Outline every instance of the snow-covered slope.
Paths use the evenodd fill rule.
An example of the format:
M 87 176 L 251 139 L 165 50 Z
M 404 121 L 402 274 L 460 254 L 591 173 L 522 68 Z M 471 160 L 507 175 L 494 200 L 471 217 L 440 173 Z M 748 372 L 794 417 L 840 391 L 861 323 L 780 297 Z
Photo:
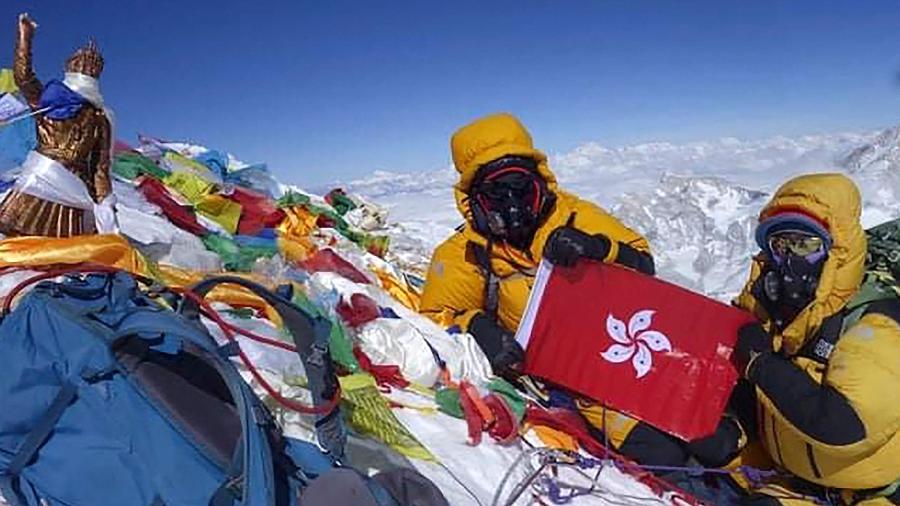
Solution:
M 664 174 L 653 190 L 625 194 L 613 210 L 621 220 L 643 233 L 651 244 L 661 273 L 666 277 L 683 285 L 720 297 L 727 296 L 730 288 L 738 285 L 745 268 L 747 255 L 752 247 L 752 233 L 755 213 L 765 201 L 767 194 L 732 184 L 721 178 Z
M 738 291 L 746 274 L 747 260 L 754 250 L 752 231 L 757 212 L 774 189 L 789 177 L 812 171 L 840 171 L 849 174 L 862 188 L 864 200 L 864 224 L 869 226 L 900 215 L 900 127 L 882 131 L 783 137 L 746 141 L 731 138 L 686 144 L 650 143 L 610 149 L 597 143 L 587 143 L 567 153 L 551 155 L 550 163 L 563 187 L 614 211 L 624 222 L 646 235 L 652 244 L 662 277 L 725 300 Z M 438 171 L 410 174 L 379 172 L 346 185 L 353 193 L 362 194 L 391 209 L 393 252 L 407 265 L 425 267 L 430 251 L 461 222 L 451 191 L 456 175 L 451 167 Z
M 869 142 L 859 146 L 839 161 L 839 166 L 846 171 L 860 184 L 864 199 L 864 222 L 868 225 L 873 225 L 900 214 L 900 125 L 881 133 Z
M 900 164 L 900 125 L 882 132 L 870 143 L 864 144 L 854 150 L 840 162 L 849 172 L 854 173 L 869 171 L 896 171 Z

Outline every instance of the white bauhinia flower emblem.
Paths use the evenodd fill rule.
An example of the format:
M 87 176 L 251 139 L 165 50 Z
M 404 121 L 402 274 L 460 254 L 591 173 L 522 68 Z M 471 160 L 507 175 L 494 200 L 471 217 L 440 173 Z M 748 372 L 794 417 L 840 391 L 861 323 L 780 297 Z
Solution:
M 671 344 L 667 336 L 660 332 L 653 330 L 647 330 L 652 322 L 653 310 L 641 310 L 632 315 L 627 328 L 623 322 L 615 318 L 612 314 L 608 315 L 606 323 L 607 334 L 618 344 L 614 344 L 601 354 L 604 359 L 613 363 L 621 363 L 630 359 L 637 373 L 636 377 L 641 378 L 649 372 L 652 366 L 652 352 L 672 351 Z

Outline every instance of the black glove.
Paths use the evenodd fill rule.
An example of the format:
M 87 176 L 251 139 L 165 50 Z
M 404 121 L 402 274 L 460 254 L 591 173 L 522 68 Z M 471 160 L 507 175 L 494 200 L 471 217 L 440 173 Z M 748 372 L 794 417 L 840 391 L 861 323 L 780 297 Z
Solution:
M 687 444 L 688 451 L 701 463 L 706 466 L 720 467 L 729 463 L 738 453 L 741 449 L 745 439 L 743 430 L 735 419 L 725 415 L 720 421 L 714 434 L 702 439 L 692 441 Z
M 773 343 L 772 338 L 766 330 L 757 322 L 752 322 L 745 325 L 738 330 L 738 338 L 734 348 L 733 358 L 739 372 L 747 379 L 751 379 L 752 366 L 758 356 L 764 354 L 773 353 Z
M 565 267 L 572 267 L 581 257 L 597 260 L 603 260 L 608 256 L 611 246 L 610 239 L 602 234 L 591 235 L 568 226 L 556 228 L 552 233 L 545 244 L 543 255 L 548 261 L 555 265 Z
M 477 343 L 488 359 L 495 373 L 500 375 L 522 363 L 525 357 L 524 351 L 515 339 L 513 334 L 500 325 L 492 318 L 484 314 L 478 314 L 471 321 L 467 331 L 473 336 Z

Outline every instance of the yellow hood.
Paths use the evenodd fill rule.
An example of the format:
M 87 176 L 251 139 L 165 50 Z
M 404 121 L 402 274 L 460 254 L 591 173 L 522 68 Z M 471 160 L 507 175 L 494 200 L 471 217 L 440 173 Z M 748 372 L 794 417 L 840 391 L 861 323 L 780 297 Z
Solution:
M 856 293 L 864 275 L 867 242 L 860 222 L 861 210 L 861 195 L 854 182 L 842 174 L 824 173 L 799 176 L 781 186 L 760 214 L 760 221 L 781 209 L 799 209 L 820 219 L 827 227 L 834 243 L 825 264 L 814 299 L 782 333 L 782 346 L 788 354 L 795 354 L 807 339 L 815 334 L 824 319 L 840 311 Z M 753 275 L 745 287 L 742 302 L 749 296 L 751 288 L 762 270 L 763 257 L 759 255 L 754 262 Z
M 465 204 L 468 190 L 479 168 L 489 162 L 505 156 L 520 156 L 532 158 L 538 162 L 538 171 L 545 180 L 550 191 L 556 192 L 556 178 L 549 168 L 546 155 L 534 147 L 531 135 L 517 118 L 507 113 L 500 113 L 481 118 L 459 129 L 451 138 L 451 151 L 455 167 L 460 176 L 454 190 L 457 207 L 471 226 L 471 215 L 469 207 Z

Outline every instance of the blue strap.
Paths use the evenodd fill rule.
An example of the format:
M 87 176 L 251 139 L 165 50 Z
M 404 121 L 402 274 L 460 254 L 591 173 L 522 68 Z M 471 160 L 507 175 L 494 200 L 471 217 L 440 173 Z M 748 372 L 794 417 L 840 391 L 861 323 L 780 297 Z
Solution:
M 233 489 L 236 482 L 236 478 L 228 477 L 217 489 L 209 501 L 208 506 L 233 506 L 235 501 L 237 498 L 234 490 Z
M 58 421 L 77 393 L 77 388 L 72 382 L 67 382 L 62 385 L 61 390 L 38 422 L 27 435 L 8 466 L 7 473 L 11 475 L 18 475 L 44 443 L 49 435 L 55 427 Z
M 225 479 L 216 490 L 210 500 L 208 506 L 233 506 L 235 499 L 239 499 L 238 495 L 237 486 L 243 481 L 244 467 L 244 461 L 243 457 L 244 449 L 243 438 L 240 438 L 235 448 L 230 466 Z
M 25 504 L 25 500 L 18 492 L 14 482 L 19 475 L 46 441 L 64 412 L 75 398 L 77 391 L 75 384 L 67 381 L 62 386 L 56 397 L 39 420 L 23 440 L 4 473 L 0 477 L 0 486 L 7 500 Z
M 238 341 L 230 341 L 216 348 L 216 351 L 220 357 L 227 360 L 232 357 L 238 356 L 241 350 Z

